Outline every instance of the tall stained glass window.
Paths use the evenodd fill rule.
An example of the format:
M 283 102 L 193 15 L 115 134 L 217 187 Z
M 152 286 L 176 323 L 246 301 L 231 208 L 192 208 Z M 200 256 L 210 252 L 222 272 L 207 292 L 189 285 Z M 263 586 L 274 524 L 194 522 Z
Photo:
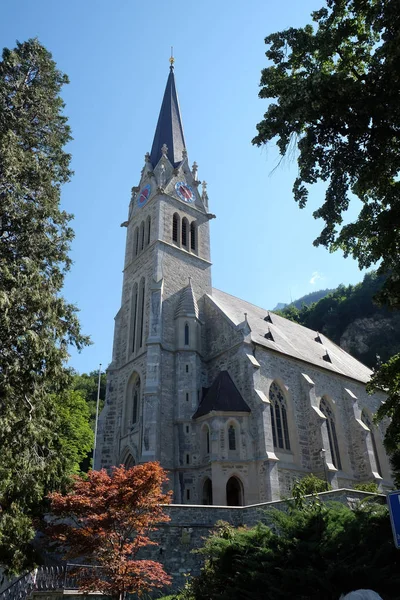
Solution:
M 382 476 L 381 468 L 377 449 L 375 437 L 374 432 L 374 426 L 371 420 L 368 415 L 365 411 L 362 411 L 361 418 L 362 422 L 369 428 L 370 432 L 370 436 L 372 444 L 375 459 L 377 471 L 380 476 Z
M 290 450 L 290 441 L 288 427 L 286 402 L 285 397 L 281 388 L 277 383 L 273 382 L 270 387 L 269 396 L 270 401 L 271 419 L 273 439 L 274 447 L 285 450 Z
M 340 470 L 342 469 L 340 456 L 335 424 L 334 415 L 331 407 L 328 401 L 323 397 L 320 403 L 320 409 L 326 418 L 326 423 L 329 441 L 330 450 L 333 464 L 336 468 Z

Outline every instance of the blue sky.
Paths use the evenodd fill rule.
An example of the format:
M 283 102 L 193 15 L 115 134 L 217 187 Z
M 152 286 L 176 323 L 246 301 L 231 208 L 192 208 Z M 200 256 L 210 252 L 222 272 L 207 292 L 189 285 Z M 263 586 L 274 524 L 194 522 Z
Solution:
M 9 3 L 3 0 L 0 33 L 2 46 L 13 47 L 16 40 L 22 41 L 35 36 L 51 51 L 59 69 L 68 74 L 70 82 L 63 93 L 74 140 L 70 145 L 75 176 L 62 192 L 62 207 L 76 215 L 73 224 L 76 235 L 72 248 L 73 268 L 66 281 L 64 295 L 79 307 L 83 330 L 91 336 L 94 344 L 79 354 L 72 352 L 71 365 L 83 372 L 107 365 L 111 358 L 114 317 L 120 306 L 123 261 L 126 230 L 119 227 L 127 216 L 131 187 L 138 184 L 144 156 L 150 149 L 168 73 L 170 46 L 174 46 L 176 79 L 189 158 L 199 164 L 199 178 L 207 180 L 211 211 L 218 217 L 211 224 L 213 272 L 213 286 L 265 308 L 272 308 L 279 302 L 288 302 L 317 289 L 358 282 L 362 277 L 355 262 L 311 245 L 322 227 L 311 215 L 322 199 L 323 187 L 314 186 L 307 209 L 300 210 L 293 199 L 291 189 L 297 171 L 294 158 L 283 160 L 277 168 L 279 156 L 274 144 L 261 150 L 250 145 L 258 124 L 267 108 L 267 102 L 257 97 L 261 69 L 266 66 L 264 37 L 270 33 L 310 22 L 310 12 L 323 6 L 323 0 L 211 0 L 179 2 L 175 0 L 154 0 L 150 3 L 133 0 L 15 0 Z M 358 207 L 355 199 L 349 213 L 356 216 Z

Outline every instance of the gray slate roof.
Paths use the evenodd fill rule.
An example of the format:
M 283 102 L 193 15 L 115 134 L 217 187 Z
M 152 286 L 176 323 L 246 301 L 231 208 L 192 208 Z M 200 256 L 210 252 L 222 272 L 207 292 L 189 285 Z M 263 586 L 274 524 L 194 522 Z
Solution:
M 175 83 L 173 67 L 171 67 L 164 95 L 157 125 L 150 155 L 151 163 L 154 169 L 162 156 L 161 148 L 165 143 L 168 148 L 167 156 L 174 167 L 178 166 L 182 161 L 182 152 L 185 147 L 185 142 L 179 104 Z
M 190 280 L 189 283 L 186 287 L 181 290 L 180 297 L 176 310 L 175 314 L 175 318 L 183 316 L 194 316 L 198 319 L 199 313 L 198 305 L 194 294 L 193 290 Z
M 238 412 L 251 412 L 249 407 L 236 387 L 227 370 L 220 372 L 198 406 L 197 410 L 192 418 L 197 418 L 213 411 Z
M 350 355 L 326 337 L 320 333 L 319 337 L 322 343 L 315 341 L 318 333 L 266 310 L 216 289 L 213 289 L 212 296 L 208 296 L 226 315 L 237 326 L 245 320 L 244 313 L 247 313 L 247 318 L 251 331 L 251 340 L 260 345 L 288 356 L 307 362 L 324 369 L 341 374 L 364 383 L 368 382 L 372 374 L 371 370 Z M 272 323 L 264 320 L 269 313 Z M 331 362 L 324 360 L 323 355 L 330 357 Z

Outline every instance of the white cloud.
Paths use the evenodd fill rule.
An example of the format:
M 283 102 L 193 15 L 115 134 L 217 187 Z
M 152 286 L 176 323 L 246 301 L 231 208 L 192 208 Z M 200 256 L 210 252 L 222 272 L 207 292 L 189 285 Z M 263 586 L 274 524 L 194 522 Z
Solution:
M 322 275 L 320 275 L 318 271 L 314 271 L 310 280 L 309 283 L 313 285 L 315 284 L 317 280 L 322 279 Z

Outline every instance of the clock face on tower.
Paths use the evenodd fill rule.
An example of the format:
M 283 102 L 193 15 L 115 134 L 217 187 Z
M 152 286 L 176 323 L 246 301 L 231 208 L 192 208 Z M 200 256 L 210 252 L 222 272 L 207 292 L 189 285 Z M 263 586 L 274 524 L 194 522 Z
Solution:
M 180 199 L 188 203 L 194 203 L 195 201 L 195 196 L 192 188 L 184 182 L 180 181 L 175 184 L 175 189 L 177 194 Z
M 139 193 L 137 197 L 137 204 L 139 208 L 143 207 L 146 203 L 150 195 L 151 188 L 150 184 L 148 184 L 142 188 Z

